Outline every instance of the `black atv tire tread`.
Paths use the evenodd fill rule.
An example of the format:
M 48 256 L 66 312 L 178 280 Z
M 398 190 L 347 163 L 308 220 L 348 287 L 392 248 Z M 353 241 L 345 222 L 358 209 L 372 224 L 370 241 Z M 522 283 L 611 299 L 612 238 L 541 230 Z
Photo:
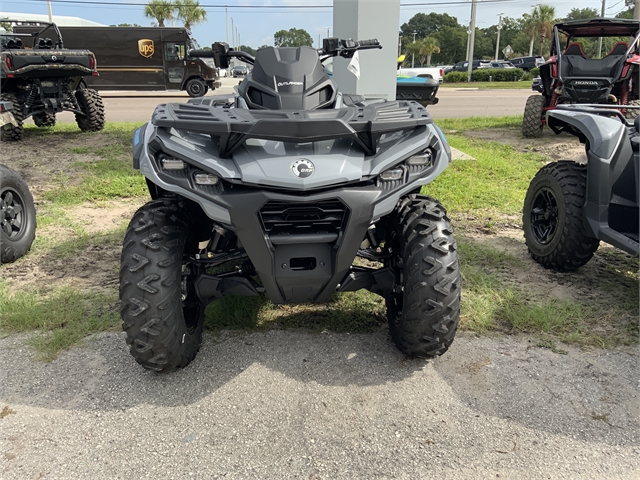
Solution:
M 26 183 L 18 173 L 4 165 L 0 165 L 0 184 L 3 188 L 9 187 L 19 193 L 24 203 L 24 211 L 27 225 L 24 232 L 20 238 L 16 240 L 10 240 L 5 236 L 4 232 L 0 232 L 0 263 L 11 263 L 23 256 L 29 251 L 34 240 L 37 220 L 35 207 L 33 198 Z
M 538 263 L 546 268 L 567 272 L 576 270 L 587 263 L 593 256 L 599 245 L 599 240 L 588 235 L 584 228 L 583 217 L 583 207 L 585 203 L 587 174 L 587 166 L 568 160 L 564 160 L 548 164 L 541 168 L 531 182 L 526 194 L 523 211 L 523 225 L 525 241 L 531 257 Z M 562 198 L 555 197 L 559 207 L 562 199 L 564 208 L 558 212 L 558 225 L 556 229 L 556 234 L 561 231 L 561 235 L 552 239 L 549 246 L 553 248 L 537 248 L 535 237 L 530 227 L 530 213 L 535 196 L 540 186 L 549 181 L 557 183 L 559 190 L 562 194 Z
M 402 352 L 411 357 L 431 358 L 445 353 L 452 343 L 458 326 L 460 311 L 460 279 L 459 258 L 451 224 L 444 208 L 437 200 L 423 195 L 412 194 L 401 199 L 396 211 L 396 230 L 400 239 L 404 285 L 402 310 L 398 312 L 391 299 L 387 299 L 387 311 L 391 335 L 395 344 Z
M 538 94 L 540 95 L 533 95 L 529 96 L 526 102 L 522 127 L 522 135 L 527 138 L 536 138 L 541 136 L 543 128 L 542 119 L 542 112 L 546 101 L 544 95 Z
M 56 113 L 40 113 L 38 114 L 34 114 L 32 117 L 36 126 L 39 127 L 52 127 L 56 125 Z
M 103 101 L 97 90 L 86 88 L 75 91 L 75 93 L 80 109 L 87 115 L 75 114 L 77 126 L 84 132 L 94 132 L 102 130 L 105 124 L 105 113 Z
M 18 125 L 17 127 L 12 125 L 10 126 L 6 125 L 0 128 L 1 133 L 0 135 L 1 141 L 18 141 L 22 140 L 24 132 L 24 128 L 23 124 L 24 118 L 21 106 L 15 94 L 9 93 L 2 93 L 0 96 L 0 100 L 12 102 L 13 106 L 12 113 Z
M 201 345 L 204 322 L 204 306 L 198 306 L 197 324 L 191 333 L 187 328 L 182 307 L 181 275 L 182 257 L 190 228 L 191 218 L 184 203 L 176 200 L 161 199 L 148 202 L 135 213 L 126 232 L 121 256 L 120 285 L 121 315 L 131 353 L 138 363 L 148 369 L 160 372 L 169 372 L 186 366 L 194 359 Z

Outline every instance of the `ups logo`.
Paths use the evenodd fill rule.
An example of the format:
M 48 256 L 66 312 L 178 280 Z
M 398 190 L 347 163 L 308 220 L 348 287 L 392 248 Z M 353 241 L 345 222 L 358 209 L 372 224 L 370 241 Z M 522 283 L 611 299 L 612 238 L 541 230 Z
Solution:
M 140 55 L 146 58 L 152 57 L 154 53 L 154 44 L 153 40 L 149 39 L 139 39 L 138 42 L 138 47 Z

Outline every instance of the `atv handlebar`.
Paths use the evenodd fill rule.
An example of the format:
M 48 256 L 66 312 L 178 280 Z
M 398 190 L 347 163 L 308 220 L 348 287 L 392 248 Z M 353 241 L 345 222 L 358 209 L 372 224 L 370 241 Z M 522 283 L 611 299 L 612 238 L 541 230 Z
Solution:
M 368 49 L 381 49 L 382 47 L 377 39 L 355 41 L 351 39 L 327 38 L 323 40 L 323 47 L 318 50 L 321 62 L 331 57 L 340 56 L 344 58 L 351 58 L 356 51 Z M 227 43 L 217 42 L 213 44 L 211 49 L 193 49 L 188 51 L 188 56 L 194 58 L 213 58 L 217 68 L 229 68 L 229 59 L 233 57 L 238 58 L 252 65 L 256 62 L 254 56 L 242 51 L 232 50 Z

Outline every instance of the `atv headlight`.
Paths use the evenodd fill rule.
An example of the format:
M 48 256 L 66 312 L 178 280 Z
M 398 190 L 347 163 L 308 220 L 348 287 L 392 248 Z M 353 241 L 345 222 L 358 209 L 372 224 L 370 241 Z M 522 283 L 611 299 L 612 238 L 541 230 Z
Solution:
M 184 161 L 179 159 L 169 157 L 162 155 L 160 159 L 161 166 L 165 170 L 173 170 L 171 171 L 180 170 L 184 170 L 186 166 Z
M 431 161 L 431 152 L 428 148 L 420 153 L 409 157 L 407 161 L 407 165 L 412 166 L 426 166 L 430 165 Z
M 205 173 L 204 172 L 194 173 L 194 182 L 199 185 L 217 185 L 219 182 L 219 177 L 213 174 Z
M 403 178 L 404 173 L 403 169 L 399 168 L 393 168 L 381 173 L 380 175 L 380 179 L 386 181 L 393 181 L 398 180 Z

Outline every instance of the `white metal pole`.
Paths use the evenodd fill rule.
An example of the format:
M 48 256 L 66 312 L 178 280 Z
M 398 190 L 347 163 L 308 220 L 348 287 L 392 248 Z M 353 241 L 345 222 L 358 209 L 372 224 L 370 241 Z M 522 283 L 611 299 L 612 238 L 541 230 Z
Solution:
M 468 67 L 467 74 L 468 72 L 468 82 L 471 82 L 471 76 L 472 76 L 475 36 L 476 12 L 476 0 L 472 0 L 471 18 L 470 27 L 471 31 L 469 41 Z
M 234 23 L 234 19 L 235 18 L 231 17 L 231 23 L 232 29 L 231 27 L 232 37 L 232 48 L 235 48 L 235 44 Z
M 634 19 L 636 20 L 640 20 L 640 0 L 636 0 L 635 2 L 634 15 Z
M 415 54 L 416 53 L 412 52 L 412 68 L 414 68 L 415 61 Z M 415 40 L 417 32 L 413 32 L 413 42 L 415 45 Z
M 497 28 L 497 40 L 495 54 L 495 60 L 497 61 L 499 56 L 500 36 L 501 31 L 502 27 L 501 20 L 502 22 L 502 14 L 499 14 L 499 22 Z
M 225 6 L 225 25 L 226 35 L 225 40 L 228 45 L 229 40 L 228 37 L 228 8 L 226 4 Z
M 49 22 L 53 22 L 52 16 L 52 12 L 51 1 L 49 0 L 47 0 L 48 10 L 48 16 Z
M 603 38 L 599 36 L 598 43 L 598 58 L 602 58 L 602 48 Z M 605 10 L 606 0 L 602 0 L 601 13 L 601 18 L 605 16 Z

